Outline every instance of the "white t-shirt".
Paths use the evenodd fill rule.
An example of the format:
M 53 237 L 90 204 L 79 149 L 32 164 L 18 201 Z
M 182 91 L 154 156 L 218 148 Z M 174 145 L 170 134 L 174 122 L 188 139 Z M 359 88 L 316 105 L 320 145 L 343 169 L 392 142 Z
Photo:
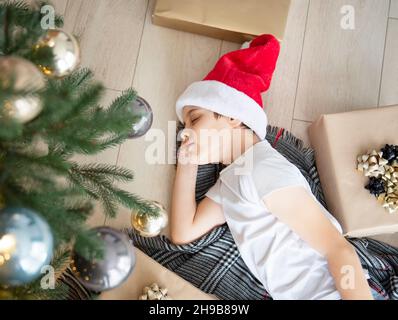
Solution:
M 304 186 L 323 209 L 324 213 L 338 230 L 342 233 L 341 227 L 337 221 L 318 201 L 311 191 L 309 184 L 298 168 L 271 146 L 267 140 L 262 140 L 248 149 L 232 163 L 221 171 L 219 178 L 206 194 L 210 198 L 222 206 L 226 221 L 244 262 L 253 274 L 259 280 L 274 299 L 301 299 L 305 300 L 316 299 L 341 299 L 328 268 L 327 260 L 303 240 L 285 224 L 278 219 L 267 209 L 262 199 L 266 195 L 278 189 L 291 186 Z

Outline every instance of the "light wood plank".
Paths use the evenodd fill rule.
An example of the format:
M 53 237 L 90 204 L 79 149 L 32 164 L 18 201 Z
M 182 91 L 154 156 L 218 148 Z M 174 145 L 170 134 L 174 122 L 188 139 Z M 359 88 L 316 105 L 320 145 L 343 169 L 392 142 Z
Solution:
M 55 8 L 56 13 L 61 15 L 64 16 L 66 11 L 67 3 L 68 5 L 68 0 L 51 0 L 51 2 Z
M 229 52 L 234 51 L 240 49 L 240 48 L 243 43 L 241 44 L 234 42 L 224 41 L 223 40 L 221 44 L 220 57 L 225 54 Z
M 386 27 L 388 18 L 389 0 L 332 0 L 311 0 L 302 63 L 298 86 L 297 98 L 294 115 L 295 119 L 311 121 L 317 118 L 321 114 L 326 114 L 377 106 L 379 93 Z M 345 30 L 339 25 L 343 16 L 340 12 L 341 8 L 349 3 L 355 10 L 355 30 Z
M 298 120 L 293 119 L 291 133 L 301 140 L 303 140 L 303 145 L 306 147 L 310 147 L 310 142 L 307 131 L 308 128 L 311 124 L 311 122 L 309 122 Z
M 398 0 L 391 0 L 390 15 L 390 17 L 395 18 L 397 18 L 398 20 Z
M 269 120 L 270 124 L 285 128 L 291 130 L 297 86 L 297 80 L 299 75 L 301 56 L 306 25 L 309 1 L 307 0 L 293 0 L 291 5 L 284 39 L 281 44 L 281 50 L 270 88 L 263 96 L 263 104 Z
M 117 161 L 117 158 L 119 150 L 119 146 L 115 147 L 109 148 L 98 154 L 94 155 L 87 156 L 81 155 L 74 156 L 73 159 L 81 164 L 98 163 L 115 165 Z M 87 222 L 87 225 L 91 227 L 102 225 L 105 223 L 105 217 L 103 213 L 103 209 L 99 203 L 96 203 L 93 214 L 90 217 Z M 114 99 L 120 95 L 120 92 L 112 90 L 106 89 L 103 97 L 101 100 L 101 105 L 104 107 L 108 107 Z
M 398 248 L 398 233 L 393 233 L 391 234 L 383 234 L 375 236 L 371 236 L 370 238 L 387 243 L 394 247 Z
M 131 86 L 139 50 L 140 42 L 147 4 L 147 0 L 74 0 L 69 1 L 65 17 L 65 29 L 75 34 L 79 38 L 82 54 L 82 65 L 91 68 L 94 72 L 97 79 L 103 82 L 106 87 L 112 89 L 123 90 Z M 151 74 L 153 74 L 155 69 L 151 69 Z
M 166 136 L 165 144 L 170 143 L 171 150 L 169 154 L 174 155 L 175 141 L 175 128 L 168 135 L 168 121 L 176 121 L 175 106 L 176 99 L 185 89 L 192 82 L 202 79 L 213 67 L 218 59 L 220 50 L 221 40 L 153 25 L 151 21 L 151 14 L 153 9 L 154 1 L 150 1 L 150 8 L 147 13 L 139 57 L 133 85 L 138 91 L 151 105 L 154 113 L 154 119 L 152 130 L 158 130 Z M 175 173 L 174 164 L 149 164 L 145 158 L 145 152 L 151 143 L 143 137 L 135 140 L 129 140 L 121 146 L 118 162 L 118 165 L 132 169 L 135 173 L 135 178 L 132 184 L 122 185 L 125 189 L 146 199 L 160 201 L 169 211 L 170 207 L 171 194 Z M 115 227 L 125 227 L 130 225 L 130 211 L 121 208 L 118 218 L 106 222 Z M 164 232 L 168 234 L 168 229 Z
M 380 97 L 380 105 L 383 106 L 389 105 L 398 104 L 398 40 L 398 20 L 394 19 L 390 19 L 389 22 L 384 62 L 382 81 Z

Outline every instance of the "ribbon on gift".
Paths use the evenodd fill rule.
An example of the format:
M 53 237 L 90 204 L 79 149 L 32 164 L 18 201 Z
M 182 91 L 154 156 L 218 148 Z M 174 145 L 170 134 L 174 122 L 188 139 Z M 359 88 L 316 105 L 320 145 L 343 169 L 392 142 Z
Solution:
M 382 205 L 390 213 L 394 213 L 398 211 L 398 146 L 387 145 L 380 151 L 374 150 L 370 153 L 358 156 L 357 161 L 357 170 L 364 173 L 365 176 L 370 177 L 370 183 L 365 188 L 369 190 L 371 194 L 375 195 Z

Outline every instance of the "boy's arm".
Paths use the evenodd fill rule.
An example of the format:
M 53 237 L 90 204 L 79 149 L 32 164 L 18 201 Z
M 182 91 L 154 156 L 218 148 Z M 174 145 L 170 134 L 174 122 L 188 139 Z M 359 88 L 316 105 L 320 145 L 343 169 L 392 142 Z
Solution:
M 286 224 L 313 248 L 326 257 L 329 266 L 329 270 L 334 278 L 336 287 L 343 299 L 366 299 L 373 300 L 372 295 L 359 259 L 354 248 L 334 226 L 322 211 L 320 204 L 315 201 L 304 187 L 293 186 L 274 191 L 268 195 L 264 196 L 263 200 L 267 208 L 284 223 Z
M 170 234 L 171 241 L 176 244 L 182 244 L 191 242 L 199 238 L 208 232 L 216 226 L 223 224 L 225 220 L 221 206 L 206 196 L 198 205 L 196 205 L 195 196 L 196 179 L 197 175 L 198 165 L 191 163 L 184 163 L 178 162 L 173 189 L 171 209 Z

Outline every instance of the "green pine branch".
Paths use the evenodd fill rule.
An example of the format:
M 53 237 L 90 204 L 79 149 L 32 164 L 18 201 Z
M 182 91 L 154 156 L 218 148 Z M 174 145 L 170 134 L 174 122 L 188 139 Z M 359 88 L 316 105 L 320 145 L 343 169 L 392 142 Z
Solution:
M 37 1 L 30 5 L 23 1 L 6 1 L 0 4 L 0 19 L 3 32 L 0 32 L 0 55 L 11 55 L 11 54 L 23 57 L 36 62 L 45 62 L 43 60 L 34 61 L 35 56 L 32 47 L 44 33 L 44 31 L 41 27 L 41 22 L 43 15 L 40 11 L 41 7 L 46 4 L 50 4 L 50 2 L 41 1 Z M 58 28 L 63 27 L 63 18 L 56 14 L 54 24 Z M 52 56 L 47 56 L 48 60 L 44 60 L 47 62 L 51 62 Z
M 98 164 L 79 164 L 73 160 L 78 155 L 95 155 L 109 148 L 118 146 L 127 139 L 133 124 L 138 119 L 130 107 L 137 97 L 137 93 L 132 87 L 126 90 L 108 106 L 101 105 L 104 89 L 103 85 L 94 79 L 94 74 L 84 67 L 61 79 L 45 78 L 45 88 L 38 90 L 27 88 L 17 91 L 14 86 L 15 76 L 10 79 L 0 74 L 0 194 L 5 200 L 7 206 L 19 206 L 29 208 L 39 213 L 48 223 L 52 231 L 55 242 L 54 256 L 52 264 L 59 272 L 68 263 L 69 251 L 72 247 L 80 254 L 86 257 L 101 257 L 103 253 L 102 241 L 86 226 L 86 222 L 93 212 L 95 202 L 101 203 L 105 217 L 116 217 L 120 205 L 147 215 L 157 216 L 160 210 L 150 202 L 143 199 L 120 188 L 119 184 L 132 183 L 134 176 L 132 171 L 117 166 Z M 53 60 L 52 51 L 45 49 L 36 50 L 34 46 L 38 39 L 47 32 L 40 27 L 42 14 L 38 8 L 48 2 L 40 1 L 35 8 L 22 1 L 7 1 L 0 3 L 0 57 L 14 55 L 28 60 L 35 64 L 51 64 Z M 5 106 L 16 97 L 26 97 L 33 95 L 39 97 L 42 104 L 42 111 L 36 118 L 24 124 L 16 122 L 5 113 Z M 0 288 L 0 297 L 29 299 L 34 298 L 62 298 L 67 296 L 67 288 L 58 282 L 55 290 L 42 290 L 37 281 L 28 285 L 15 288 Z M 57 16 L 55 22 L 57 27 L 62 26 L 62 18 Z

